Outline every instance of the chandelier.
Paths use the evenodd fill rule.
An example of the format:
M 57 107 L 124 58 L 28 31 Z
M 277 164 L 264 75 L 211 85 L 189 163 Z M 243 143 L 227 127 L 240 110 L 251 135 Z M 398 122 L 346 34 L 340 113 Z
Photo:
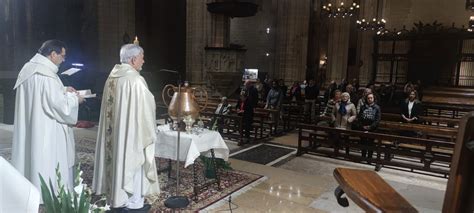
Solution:
M 356 11 L 360 7 L 357 3 L 353 2 L 349 7 L 344 6 L 344 2 L 342 2 L 341 1 L 340 6 L 334 6 L 330 3 L 326 4 L 323 4 L 322 8 L 322 12 L 326 14 L 329 18 L 335 18 L 342 17 L 340 18 L 350 17 L 354 15 Z
M 385 29 L 385 26 L 386 22 L 384 18 L 380 19 L 374 18 L 370 21 L 366 21 L 365 19 L 359 20 L 356 21 L 357 28 L 364 31 L 370 30 L 375 31 L 380 31 L 384 29 Z
M 380 5 L 380 0 L 377 0 L 376 15 L 376 17 L 371 20 L 370 21 L 365 19 L 359 20 L 356 21 L 356 25 L 358 29 L 365 31 L 369 30 L 373 31 L 377 31 L 379 32 L 384 30 L 385 28 L 386 20 L 382 18 L 379 18 L 379 10 L 381 10 Z
M 468 29 L 466 29 L 470 32 L 473 32 L 474 26 L 474 16 L 470 16 L 470 18 L 468 24 Z

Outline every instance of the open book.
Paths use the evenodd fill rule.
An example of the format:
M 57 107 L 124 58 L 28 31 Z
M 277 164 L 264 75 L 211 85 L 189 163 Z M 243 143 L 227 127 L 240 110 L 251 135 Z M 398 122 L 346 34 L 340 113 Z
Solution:
M 88 90 L 80 90 L 76 91 L 79 95 L 80 96 L 84 98 L 92 98 L 96 97 L 96 94 L 92 94 L 90 89 L 86 89 Z
M 67 70 L 60 74 L 65 75 L 66 75 L 70 76 L 80 71 L 82 69 L 76 68 L 71 68 Z

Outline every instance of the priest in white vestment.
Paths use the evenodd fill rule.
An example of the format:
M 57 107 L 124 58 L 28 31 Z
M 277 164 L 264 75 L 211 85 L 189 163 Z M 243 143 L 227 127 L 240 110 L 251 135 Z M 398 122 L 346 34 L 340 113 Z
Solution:
M 47 40 L 41 47 L 36 55 L 25 64 L 19 74 L 15 85 L 16 93 L 12 155 L 12 165 L 40 190 L 40 173 L 47 183 L 50 178 L 56 188 L 56 174 L 55 170 L 58 164 L 63 183 L 70 189 L 74 188 L 72 172 L 75 161 L 75 146 L 72 127 L 77 122 L 79 103 L 85 100 L 78 96 L 73 88 L 64 86 L 57 74 L 59 65 L 64 61 L 66 53 L 65 44 L 57 40 Z
M 139 73 L 144 62 L 144 51 L 139 45 L 133 44 L 123 45 L 120 51 L 120 58 L 121 64 L 117 64 L 112 70 L 105 84 L 102 100 L 94 166 L 93 189 L 97 194 L 106 194 L 112 208 L 142 209 L 151 207 L 148 204 L 144 206 L 144 195 L 159 194 L 160 191 L 154 155 L 154 144 L 156 140 L 155 100 L 144 79 Z

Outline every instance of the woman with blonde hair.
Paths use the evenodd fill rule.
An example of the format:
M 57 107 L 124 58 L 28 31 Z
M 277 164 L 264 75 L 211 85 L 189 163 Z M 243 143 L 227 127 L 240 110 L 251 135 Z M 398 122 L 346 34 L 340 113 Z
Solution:
M 351 124 L 356 118 L 357 114 L 355 105 L 350 101 L 350 97 L 349 93 L 345 92 L 341 94 L 341 101 L 337 103 L 336 104 L 334 108 L 333 107 L 332 119 L 336 128 L 349 129 L 351 129 Z

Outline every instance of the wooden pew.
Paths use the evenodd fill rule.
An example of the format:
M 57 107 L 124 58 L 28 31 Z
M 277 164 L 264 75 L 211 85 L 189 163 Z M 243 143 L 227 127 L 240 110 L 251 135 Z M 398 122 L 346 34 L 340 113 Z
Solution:
M 440 174 L 445 177 L 449 174 L 449 164 L 451 160 L 454 143 L 450 142 L 429 139 L 399 136 L 377 133 L 348 130 L 313 125 L 299 124 L 298 126 L 299 130 L 297 156 L 308 153 L 323 154 L 335 158 L 348 160 L 357 162 L 366 161 L 377 164 L 375 166 L 391 166 L 408 169 L 410 171 L 425 171 Z M 376 157 L 372 159 L 365 159 L 361 157 L 360 150 L 373 150 Z M 367 146 L 360 143 L 361 138 L 374 139 L 374 146 Z
M 254 108 L 254 118 L 252 126 L 251 136 L 256 140 L 259 140 L 270 137 L 271 135 L 275 133 L 278 125 L 278 119 L 273 120 L 272 118 L 278 118 L 279 110 L 274 110 L 259 108 Z M 215 116 L 214 113 L 216 109 L 218 104 L 214 103 L 208 103 L 207 107 L 203 110 L 201 114 L 205 113 L 207 121 L 209 121 Z M 235 116 L 230 119 L 232 120 L 236 116 L 241 118 L 241 116 L 237 115 L 233 107 L 231 111 L 228 116 Z M 224 127 L 229 128 L 234 131 L 237 127 Z M 231 136 L 234 134 L 230 134 Z
M 432 116 L 420 116 L 420 117 L 423 122 L 423 124 L 430 125 L 442 126 L 451 127 L 457 127 L 459 124 L 459 119 L 447 118 L 443 118 Z M 403 122 L 400 114 L 394 113 L 382 113 L 382 120 L 387 121 Z
M 380 177 L 376 173 L 369 171 L 339 168 L 334 169 L 334 177 L 340 185 L 336 189 L 335 194 L 339 204 L 347 208 L 348 204 L 347 199 L 341 197 L 344 193 L 363 209 L 367 212 L 418 212 L 409 203 Z M 471 164 L 474 160 L 474 127 L 474 112 L 470 112 L 469 114 L 462 118 L 454 152 L 451 163 L 451 168 L 443 205 L 442 213 L 461 212 L 474 212 L 474 190 L 472 190 L 474 182 L 474 164 Z
M 224 126 L 219 127 L 223 129 L 221 133 L 223 137 L 236 140 L 239 142 L 243 142 L 243 131 L 242 118 L 241 116 L 233 115 L 217 115 L 212 112 L 201 112 L 201 116 L 208 119 L 205 120 L 209 121 L 213 119 L 212 118 L 216 117 L 224 120 L 224 122 L 220 123 Z M 212 124 L 208 123 L 205 125 L 210 129 Z
M 348 207 L 348 200 L 341 198 L 342 194 L 346 193 L 349 198 L 356 203 L 356 204 L 367 212 L 401 212 L 405 213 L 418 212 L 408 201 L 399 194 L 375 172 L 373 171 L 355 169 L 341 168 L 336 168 L 333 173 L 335 178 L 339 184 L 339 186 L 336 190 L 335 194 L 339 204 L 344 207 Z
M 261 126 L 262 126 L 265 132 L 268 132 L 269 136 L 277 133 L 280 118 L 279 120 L 280 111 L 278 110 L 273 109 L 255 108 L 255 115 L 258 115 L 253 119 L 260 119 L 262 124 Z
M 451 164 L 452 166 L 445 196 L 443 208 L 443 213 L 452 212 L 474 212 L 474 189 L 473 191 L 474 183 L 473 184 L 474 176 L 474 112 L 471 112 L 461 119 L 460 127 L 454 152 L 454 156 Z
M 454 142 L 457 134 L 457 128 L 444 127 L 434 126 L 419 124 L 407 123 L 388 121 L 381 121 L 379 124 L 378 131 L 385 132 L 392 134 L 398 134 L 402 131 L 407 131 L 420 132 L 424 138 L 436 138 Z
M 466 113 L 470 111 L 474 111 L 474 89 L 470 88 L 450 87 L 432 87 L 424 90 L 423 94 L 423 105 L 426 111 L 426 115 L 433 116 L 449 117 L 454 118 L 459 118 L 466 114 Z

